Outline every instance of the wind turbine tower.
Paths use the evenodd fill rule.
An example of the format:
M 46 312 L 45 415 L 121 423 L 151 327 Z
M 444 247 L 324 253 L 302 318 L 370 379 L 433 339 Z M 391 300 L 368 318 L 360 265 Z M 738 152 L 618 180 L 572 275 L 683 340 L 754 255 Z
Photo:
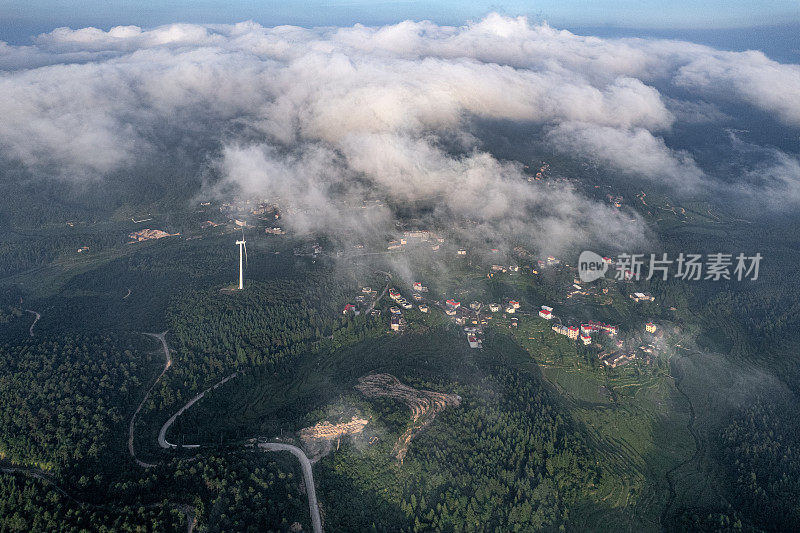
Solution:
M 245 262 L 247 261 L 246 242 L 244 239 L 244 234 L 242 230 L 242 239 L 235 242 L 239 247 L 239 290 L 243 289 L 243 271 L 244 267 L 243 262 L 243 256 Z

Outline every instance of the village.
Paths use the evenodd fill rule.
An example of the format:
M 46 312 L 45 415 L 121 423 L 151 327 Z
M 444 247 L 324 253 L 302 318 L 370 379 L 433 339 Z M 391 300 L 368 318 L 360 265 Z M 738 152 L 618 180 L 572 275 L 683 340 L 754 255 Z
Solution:
M 625 350 L 626 344 L 624 340 L 618 338 L 621 330 L 618 326 L 592 320 L 576 325 L 564 325 L 553 313 L 553 308 L 543 305 L 538 313 L 539 317 L 545 320 L 558 320 L 550 327 L 555 333 L 580 342 L 584 346 L 595 346 L 602 349 L 597 352 L 598 359 L 608 366 L 613 368 L 627 364 L 637 358 L 636 350 Z M 659 328 L 652 322 L 647 322 L 644 326 L 645 333 L 654 336 Z M 642 353 L 650 355 L 654 354 L 654 346 L 650 343 L 639 347 Z M 645 357 L 645 362 L 649 361 L 649 357 Z
M 486 278 L 490 280 L 508 276 L 534 276 L 562 291 L 556 302 L 539 305 L 539 310 L 529 302 L 527 311 L 522 309 L 521 298 L 508 297 L 488 304 L 474 299 L 468 304 L 451 297 L 432 298 L 428 288 L 420 281 L 413 281 L 405 294 L 395 287 L 387 287 L 382 293 L 367 286 L 342 308 L 342 314 L 356 316 L 365 313 L 378 320 L 385 312 L 389 332 L 401 333 L 408 328 L 411 321 L 433 312 L 443 313 L 455 325 L 461 328 L 468 346 L 475 349 L 482 348 L 485 328 L 501 317 L 504 327 L 518 328 L 521 320 L 540 319 L 553 322 L 549 329 L 553 335 L 561 335 L 595 352 L 599 361 L 611 368 L 627 365 L 635 360 L 650 362 L 657 353 L 653 341 L 661 332 L 654 322 L 648 321 L 639 329 L 622 334 L 620 326 L 593 319 L 576 320 L 557 316 L 553 308 L 568 301 L 574 305 L 611 305 L 613 301 L 608 283 L 585 283 L 577 278 L 577 269 L 551 254 L 536 260 L 533 254 L 519 245 L 509 254 L 510 262 L 486 261 L 493 256 L 504 257 L 505 253 L 493 248 L 481 251 L 446 243 L 445 238 L 439 232 L 400 225 L 398 232 L 386 240 L 383 254 L 424 251 L 448 255 L 452 254 L 470 268 L 486 263 Z M 276 224 L 291 209 L 278 207 L 280 198 L 241 203 L 233 202 L 220 205 L 219 209 L 234 227 L 250 227 L 245 216 L 254 216 L 266 226 L 262 231 L 269 236 L 282 236 L 287 232 Z M 319 243 L 309 241 L 294 248 L 294 256 L 316 258 L 326 255 L 343 259 L 379 253 L 374 247 L 356 243 L 352 251 L 340 250 L 335 254 L 326 254 Z M 635 304 L 652 304 L 656 298 L 645 291 L 632 291 L 626 296 Z M 632 272 L 622 272 L 621 283 L 632 282 Z M 379 304 L 385 294 L 391 301 L 391 306 L 381 308 Z M 365 209 L 382 204 L 377 200 L 372 203 L 366 202 L 359 207 Z M 537 180 L 548 170 L 544 163 L 537 173 Z M 208 220 L 203 227 L 213 227 L 220 224 Z M 613 258 L 603 257 L 604 262 L 613 266 Z
M 410 321 L 409 312 L 426 314 L 436 311 L 444 314 L 454 324 L 461 328 L 468 346 L 475 349 L 482 348 L 485 329 L 502 318 L 503 327 L 518 329 L 522 320 L 543 320 L 553 322 L 549 329 L 553 335 L 561 335 L 591 350 L 600 362 L 611 368 L 621 367 L 638 360 L 646 364 L 652 362 L 657 354 L 656 343 L 662 332 L 654 322 L 649 321 L 623 335 L 620 326 L 593 319 L 579 321 L 557 316 L 552 305 L 540 305 L 538 310 L 524 309 L 520 299 L 511 297 L 488 303 L 474 300 L 467 304 L 451 297 L 439 300 L 429 297 L 429 288 L 419 281 L 414 281 L 405 296 L 398 288 L 388 287 L 385 294 L 392 300 L 387 319 L 389 331 L 399 333 L 408 329 Z M 530 254 L 518 247 L 514 254 L 523 261 L 506 264 L 490 264 L 486 276 L 489 280 L 499 276 L 537 275 L 551 269 L 566 273 L 574 269 L 554 256 L 548 256 L 540 260 L 528 261 Z M 565 287 L 564 302 L 580 296 L 607 304 L 611 303 L 608 286 L 581 284 L 580 280 L 569 277 L 572 283 Z M 380 298 L 377 292 L 369 287 L 362 287 L 362 293 L 356 296 L 353 303 L 345 304 L 343 314 L 358 315 L 367 310 L 372 317 L 380 318 L 382 310 L 375 308 Z M 398 241 L 398 246 L 403 246 L 413 238 L 419 242 L 436 242 L 439 237 L 427 232 L 417 232 Z M 635 304 L 654 302 L 654 298 L 649 292 L 634 291 L 627 296 Z M 454 249 L 456 256 L 468 255 L 467 249 Z

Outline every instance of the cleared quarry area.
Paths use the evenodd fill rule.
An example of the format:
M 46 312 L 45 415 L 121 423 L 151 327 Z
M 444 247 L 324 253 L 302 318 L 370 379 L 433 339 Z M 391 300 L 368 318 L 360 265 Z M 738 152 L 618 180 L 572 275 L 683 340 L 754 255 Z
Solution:
M 369 422 L 368 420 L 354 416 L 350 422 L 345 422 L 337 424 L 333 424 L 327 421 L 323 421 L 311 427 L 302 429 L 299 434 L 304 449 L 307 451 L 312 462 L 316 462 L 320 458 L 328 453 L 332 446 L 332 442 L 336 439 L 338 448 L 338 440 L 345 436 L 360 434 Z
M 372 398 L 384 397 L 398 400 L 406 404 L 411 409 L 411 423 L 395 445 L 392 452 L 401 463 L 406 455 L 409 444 L 416 434 L 433 420 L 436 414 L 449 406 L 460 406 L 461 396 L 425 390 L 418 390 L 402 383 L 395 376 L 388 374 L 371 374 L 360 378 L 358 384 L 354 387 L 367 397 Z

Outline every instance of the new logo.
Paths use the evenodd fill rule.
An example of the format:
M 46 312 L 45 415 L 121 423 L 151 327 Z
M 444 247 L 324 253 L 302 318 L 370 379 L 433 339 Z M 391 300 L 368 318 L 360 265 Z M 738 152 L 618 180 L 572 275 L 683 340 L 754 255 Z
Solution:
M 591 282 L 604 276 L 607 270 L 609 265 L 604 261 L 603 257 L 591 251 L 582 251 L 579 257 L 578 266 L 579 276 L 582 282 Z

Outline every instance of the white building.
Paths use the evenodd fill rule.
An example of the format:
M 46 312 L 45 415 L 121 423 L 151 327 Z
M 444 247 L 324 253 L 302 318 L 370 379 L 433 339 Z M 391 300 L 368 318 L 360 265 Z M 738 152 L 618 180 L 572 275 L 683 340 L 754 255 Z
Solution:
M 470 348 L 481 348 L 482 346 L 481 340 L 475 335 L 468 332 L 467 337 L 467 338 Z

